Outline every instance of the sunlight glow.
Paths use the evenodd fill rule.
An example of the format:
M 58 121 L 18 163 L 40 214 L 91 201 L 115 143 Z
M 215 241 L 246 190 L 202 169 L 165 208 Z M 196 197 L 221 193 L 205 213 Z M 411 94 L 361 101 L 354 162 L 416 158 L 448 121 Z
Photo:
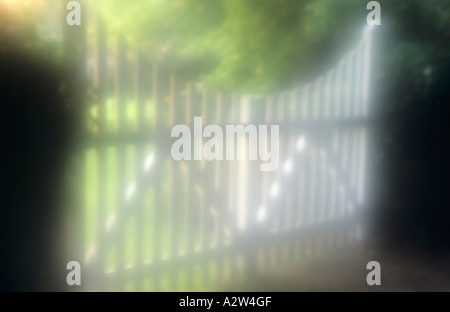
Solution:
M 305 149 L 306 141 L 305 137 L 304 136 L 300 136 L 297 141 L 296 147 L 297 151 L 297 152 L 301 152 Z
M 114 225 L 116 221 L 116 213 L 112 213 L 108 219 L 107 222 L 106 226 L 106 230 L 109 231 Z
M 126 194 L 126 200 L 130 200 L 132 196 L 133 196 L 135 192 L 135 188 L 136 186 L 135 182 L 132 182 L 127 189 Z
M 274 183 L 271 188 L 270 193 L 271 198 L 274 199 L 279 195 L 279 185 L 278 183 Z
M 144 164 L 144 170 L 147 172 L 152 166 L 154 162 L 154 153 L 150 153 L 147 157 Z
M 266 208 L 262 206 L 258 209 L 257 215 L 257 219 L 258 223 L 263 223 L 265 221 L 266 217 Z
M 293 164 L 291 159 L 287 160 L 284 166 L 284 174 L 286 174 L 286 175 L 291 173 L 293 168 Z

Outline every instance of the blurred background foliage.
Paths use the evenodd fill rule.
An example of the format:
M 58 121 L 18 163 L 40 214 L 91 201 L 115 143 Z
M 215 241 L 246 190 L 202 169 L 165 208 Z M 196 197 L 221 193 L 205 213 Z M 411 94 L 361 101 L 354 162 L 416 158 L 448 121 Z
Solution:
M 199 79 L 210 88 L 247 93 L 264 93 L 282 90 L 300 82 L 304 82 L 321 73 L 338 60 L 360 37 L 369 11 L 365 8 L 368 0 L 245 0 L 220 0 L 216 1 L 200 0 L 137 0 L 132 5 L 120 0 L 100 0 L 97 7 L 113 32 L 120 33 L 142 48 L 143 52 L 150 57 L 169 64 L 174 70 L 181 72 L 190 79 Z M 386 65 L 378 74 L 380 79 L 414 73 L 421 73 L 425 67 L 449 57 L 450 19 L 450 2 L 443 0 L 420 1 L 416 0 L 397 0 L 393 1 L 379 1 L 382 9 L 382 26 L 389 38 L 389 53 L 381 55 Z
M 266 93 L 279 91 L 309 80 L 322 73 L 338 61 L 361 36 L 361 32 L 366 24 L 368 0 L 215 0 L 136 0 L 131 3 L 121 0 L 96 0 L 82 3 L 83 13 L 94 14 L 99 13 L 106 22 L 110 36 L 121 35 L 150 59 L 159 61 L 190 80 L 197 80 L 209 88 L 238 93 Z M 435 70 L 450 58 L 450 2 L 445 0 L 396 0 L 392 1 L 380 1 L 382 14 L 382 25 L 379 29 L 385 50 L 378 54 L 376 78 L 381 81 L 387 78 L 398 83 L 406 76 L 414 76 L 417 84 L 422 82 L 424 72 L 438 74 Z M 48 59 L 61 59 L 62 25 L 65 19 L 60 19 L 59 14 L 65 12 L 64 1 L 46 0 L 0 0 L 0 36 L 6 36 L 22 43 L 32 54 L 45 50 Z
M 125 33 L 128 39 L 141 46 L 148 56 L 159 60 L 191 79 L 198 79 L 209 88 L 246 93 L 264 93 L 287 88 L 299 80 L 311 78 L 311 74 L 327 68 L 333 56 L 343 52 L 359 37 L 365 21 L 365 4 L 361 1 L 308 1 L 288 0 L 236 1 L 174 0 L 176 1 L 138 1 L 135 6 L 130 6 L 121 1 L 99 1 L 99 9 L 106 21 L 115 20 L 108 25 L 115 31 Z

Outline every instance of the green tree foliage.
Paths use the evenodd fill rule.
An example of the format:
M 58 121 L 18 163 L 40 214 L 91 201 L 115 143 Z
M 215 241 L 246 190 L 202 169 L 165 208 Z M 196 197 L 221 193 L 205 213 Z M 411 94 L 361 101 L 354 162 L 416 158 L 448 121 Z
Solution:
M 124 1 L 101 0 L 98 7 L 113 31 L 121 33 L 131 41 L 139 45 L 147 55 L 167 63 L 190 78 L 200 78 L 202 82 L 210 87 L 238 92 L 267 92 L 283 89 L 320 73 L 335 62 L 360 36 L 366 21 L 368 0 L 223 0 L 212 1 L 204 0 L 137 0 L 131 5 Z M 449 2 L 442 0 L 421 1 L 415 0 L 397 0 L 393 1 L 380 1 L 382 9 L 382 28 L 387 29 L 386 34 L 397 42 L 391 42 L 391 52 L 383 59 L 392 62 L 406 61 L 404 66 L 414 68 L 419 71 L 435 57 L 448 57 Z M 393 74 L 387 71 L 378 75 L 384 76 Z M 396 70 L 404 71 L 403 65 Z
M 90 14 L 98 10 L 105 20 L 111 36 L 119 34 L 141 49 L 142 53 L 169 66 L 191 79 L 199 80 L 210 88 L 247 93 L 251 92 L 262 93 L 280 90 L 311 79 L 333 65 L 360 37 L 366 22 L 368 0 L 137 0 L 132 3 L 121 0 L 99 0 L 82 4 L 90 6 L 86 12 Z M 376 28 L 385 47 L 380 51 L 376 65 L 380 65 L 376 76 L 381 80 L 391 78 L 401 82 L 405 76 L 422 75 L 425 68 L 443 68 L 442 64 L 448 61 L 450 52 L 450 2 L 443 0 L 381 0 L 382 16 L 382 25 Z M 1 3 L 0 39 L 5 37 L 24 42 L 30 53 L 36 53 L 45 47 L 54 46 L 53 53 L 61 54 L 61 45 L 58 45 L 57 21 L 46 23 L 59 14 L 50 13 L 52 8 L 57 12 L 63 12 L 62 3 L 49 0 L 41 0 L 37 6 L 32 2 L 21 1 Z M 36 21 L 40 24 L 47 23 L 47 31 L 47 38 L 37 37 Z M 51 59 L 56 57 L 46 52 Z M 87 24 L 86 15 L 83 20 Z
M 262 92 L 282 88 L 296 79 L 304 77 L 313 69 L 311 58 L 318 60 L 337 44 L 335 50 L 339 50 L 351 40 L 355 31 L 352 27 L 357 23 L 356 31 L 358 35 L 365 20 L 365 6 L 355 6 L 356 0 L 344 1 L 345 5 L 322 0 L 318 1 L 278 0 L 246 1 L 230 0 L 217 1 L 193 0 L 176 0 L 174 1 L 137 1 L 133 7 L 121 1 L 102 1 L 99 7 L 111 26 L 112 30 L 122 33 L 131 41 L 140 45 L 147 55 L 166 62 L 189 77 L 199 77 L 208 87 L 243 92 Z M 346 7 L 349 11 L 347 15 L 354 17 L 351 22 L 344 20 L 341 29 L 331 36 L 328 29 L 336 29 L 339 12 L 344 12 Z

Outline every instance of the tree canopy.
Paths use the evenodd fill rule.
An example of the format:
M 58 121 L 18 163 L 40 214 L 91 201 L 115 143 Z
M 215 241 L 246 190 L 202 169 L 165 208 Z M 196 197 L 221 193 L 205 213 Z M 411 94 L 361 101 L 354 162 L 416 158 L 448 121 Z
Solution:
M 207 87 L 238 92 L 269 92 L 286 88 L 293 84 L 310 79 L 334 63 L 361 35 L 368 13 L 366 0 L 244 0 L 175 0 L 171 1 L 153 0 L 137 0 L 131 5 L 124 1 L 99 0 L 98 9 L 108 23 L 110 30 L 123 34 L 130 41 L 140 46 L 146 55 L 169 64 L 174 69 L 193 79 L 200 79 Z M 448 56 L 448 32 L 450 28 L 450 3 L 442 0 L 421 1 L 415 0 L 397 0 L 393 1 L 380 1 L 382 9 L 382 26 L 393 41 L 390 46 L 391 52 L 383 59 L 401 63 L 406 58 L 406 67 L 411 66 L 421 70 L 432 58 Z M 385 72 L 379 75 L 393 74 Z
M 209 88 L 244 93 L 266 93 L 286 89 L 293 85 L 313 79 L 335 64 L 359 39 L 366 22 L 368 0 L 163 0 L 136 0 L 131 3 L 121 0 L 98 0 L 81 2 L 88 15 L 100 14 L 106 22 L 109 36 L 120 35 L 139 48 L 142 54 L 169 66 L 189 79 L 200 81 Z M 382 25 L 377 27 L 380 41 L 375 44 L 383 44 L 384 51 L 376 56 L 377 78 L 382 79 L 395 77 L 400 81 L 407 75 L 421 75 L 426 68 L 435 68 L 449 59 L 450 17 L 450 2 L 443 0 L 398 0 L 392 1 L 380 0 Z M 11 2 L 1 1 L 0 38 L 9 33 L 9 38 L 20 38 L 31 52 L 42 50 L 44 46 L 58 46 L 57 42 L 63 35 L 57 31 L 60 22 L 54 13 L 63 12 L 62 3 L 49 0 L 35 2 L 19 1 Z M 47 37 L 44 41 L 36 36 L 37 29 L 47 29 Z M 46 26 L 32 26 L 44 22 Z M 84 25 L 90 25 L 83 17 Z

